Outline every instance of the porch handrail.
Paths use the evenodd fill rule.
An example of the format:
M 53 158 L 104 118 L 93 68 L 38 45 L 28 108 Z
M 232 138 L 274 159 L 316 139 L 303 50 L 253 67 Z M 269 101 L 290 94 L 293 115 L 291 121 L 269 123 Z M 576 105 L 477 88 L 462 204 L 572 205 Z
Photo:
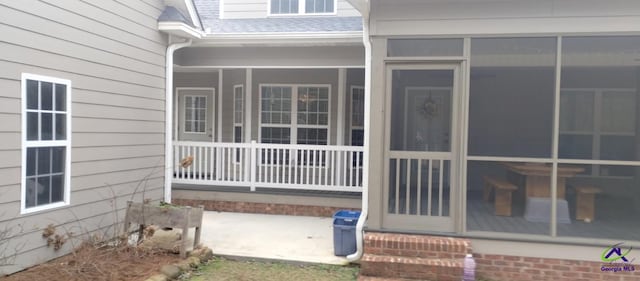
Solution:
M 247 186 L 254 192 L 256 187 L 312 190 L 362 192 L 362 175 L 363 147 L 357 146 L 280 144 L 258 143 L 254 141 L 249 143 L 200 142 L 191 141 L 173 141 L 174 183 L 215 185 L 226 186 Z M 181 159 L 191 158 L 191 165 L 180 166 Z

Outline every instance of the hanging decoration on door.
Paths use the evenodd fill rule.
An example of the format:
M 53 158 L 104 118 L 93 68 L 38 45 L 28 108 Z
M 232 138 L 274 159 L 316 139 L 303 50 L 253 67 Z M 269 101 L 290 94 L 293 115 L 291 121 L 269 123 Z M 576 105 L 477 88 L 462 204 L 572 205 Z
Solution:
M 430 93 L 428 97 L 423 104 L 418 106 L 418 108 L 419 112 L 423 115 L 426 120 L 431 119 L 436 117 L 439 113 L 439 107 L 436 101 L 432 98 L 431 94 Z

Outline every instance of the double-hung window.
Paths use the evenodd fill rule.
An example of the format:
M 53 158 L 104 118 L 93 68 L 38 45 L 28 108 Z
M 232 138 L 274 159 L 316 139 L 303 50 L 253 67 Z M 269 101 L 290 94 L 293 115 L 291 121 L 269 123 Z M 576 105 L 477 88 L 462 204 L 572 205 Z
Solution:
M 234 125 L 233 129 L 234 139 L 234 143 L 239 143 L 243 142 L 243 130 L 244 108 L 244 97 L 243 85 L 234 85 L 234 115 L 233 119 Z
M 351 120 L 350 124 L 351 128 L 351 146 L 363 146 L 364 140 L 364 87 L 360 86 L 353 86 L 351 90 L 352 91 L 351 100 Z
M 293 15 L 316 14 L 334 14 L 336 10 L 336 0 L 270 0 L 270 15 Z
M 69 169 L 70 165 L 71 99 L 71 82 L 67 80 L 23 73 L 22 78 L 22 168 L 22 189 L 21 212 L 26 213 L 62 206 L 69 204 L 70 193 L 70 176 Z
M 329 86 L 301 85 L 266 85 L 261 87 L 261 106 L 260 139 L 262 143 L 306 144 L 319 145 L 324 145 L 328 144 L 329 122 Z

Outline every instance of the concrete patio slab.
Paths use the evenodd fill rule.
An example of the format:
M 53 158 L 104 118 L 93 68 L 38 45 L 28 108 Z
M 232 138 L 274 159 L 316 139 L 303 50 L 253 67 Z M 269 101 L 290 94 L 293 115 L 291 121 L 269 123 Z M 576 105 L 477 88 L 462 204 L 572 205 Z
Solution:
M 338 257 L 333 255 L 333 231 L 331 218 L 295 216 L 216 212 L 208 211 L 204 213 L 201 243 L 211 248 L 216 255 L 243 257 L 260 259 L 281 260 L 308 263 L 337 264 L 348 264 L 344 257 Z

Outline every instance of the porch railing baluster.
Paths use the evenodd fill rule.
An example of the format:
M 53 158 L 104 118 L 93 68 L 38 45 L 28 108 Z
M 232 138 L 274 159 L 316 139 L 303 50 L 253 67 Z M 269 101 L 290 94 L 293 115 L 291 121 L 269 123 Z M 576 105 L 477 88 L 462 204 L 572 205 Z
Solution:
M 361 167 L 360 163 L 363 151 L 363 147 L 307 145 L 273 144 L 245 143 L 212 143 L 185 141 L 175 141 L 172 155 L 174 167 L 167 167 L 174 171 L 173 182 L 181 184 L 195 184 L 229 186 L 249 186 L 253 192 L 256 187 L 312 190 L 360 192 L 362 190 Z M 181 166 L 181 160 L 193 157 L 192 164 Z

